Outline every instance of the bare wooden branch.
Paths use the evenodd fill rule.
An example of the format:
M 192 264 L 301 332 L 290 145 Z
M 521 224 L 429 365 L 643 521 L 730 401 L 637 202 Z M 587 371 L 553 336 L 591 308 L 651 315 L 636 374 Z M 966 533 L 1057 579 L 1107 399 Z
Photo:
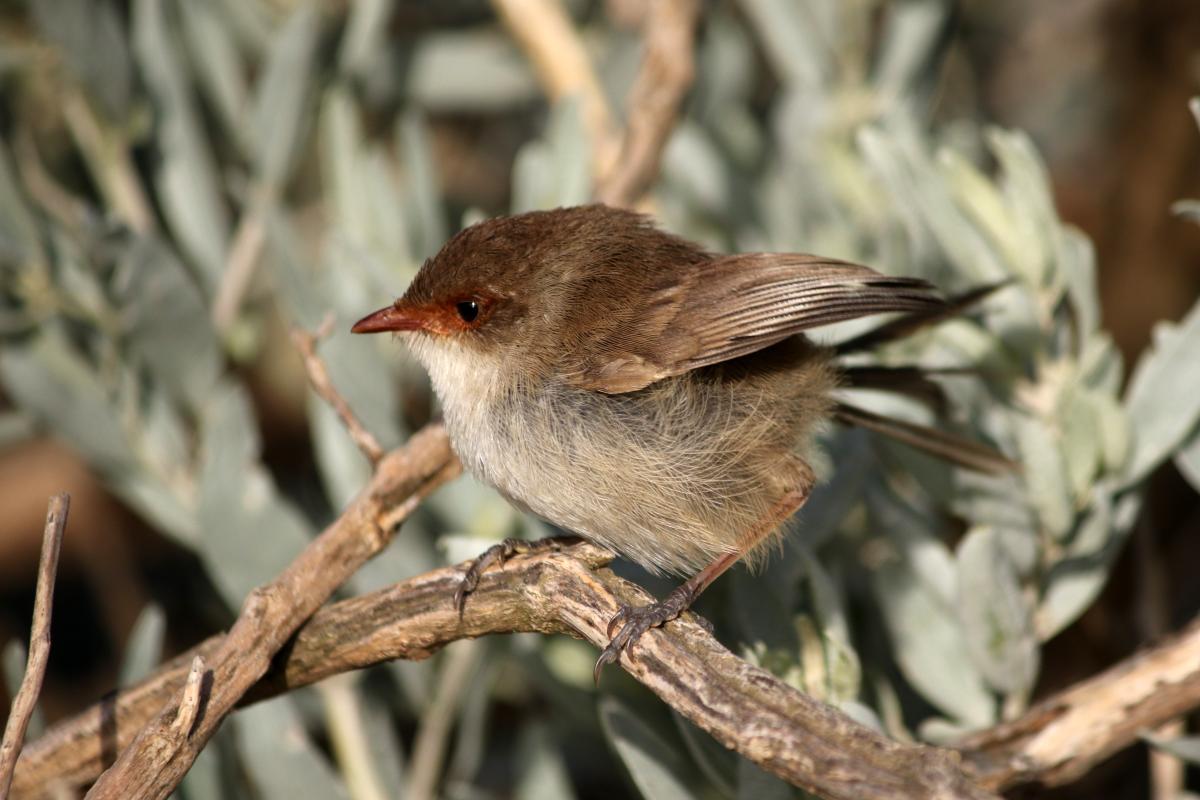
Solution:
M 615 159 L 618 147 L 611 110 L 583 42 L 559 0 L 492 0 L 492 4 L 501 20 L 528 57 L 547 97 L 555 103 L 571 97 L 579 98 L 583 123 L 590 136 L 593 155 L 593 174 L 598 177 L 607 174 Z
M 203 682 L 205 673 L 204 658 L 199 655 L 194 655 L 185 682 L 177 715 L 172 723 L 171 730 L 174 737 L 185 739 L 190 733 L 199 714 L 202 702 Z
M 1075 780 L 1107 757 L 1137 741 L 1139 734 L 1200 706 L 1200 617 L 1180 632 L 1151 649 L 1142 652 L 1093 677 L 1036 704 L 1020 718 L 969 736 L 956 744 L 966 757 L 968 770 L 984 785 L 999 790 L 1032 783 L 1055 787 Z
M 170 729 L 181 700 L 174 699 L 147 724 L 87 795 L 92 798 L 165 798 L 172 792 L 212 735 L 248 689 L 268 671 L 271 661 L 299 626 L 315 612 L 343 582 L 390 541 L 397 518 L 394 507 L 413 508 L 406 500 L 422 497 L 460 472 L 442 426 L 431 426 L 413 436 L 406 447 L 387 454 L 378 465 L 370 483 L 338 519 L 316 538 L 274 581 L 251 592 L 235 624 L 206 660 L 210 664 L 211 688 L 190 736 L 176 748 L 161 748 L 160 743 L 170 740 Z
M 334 323 L 334 317 L 330 313 L 314 335 L 298 327 L 292 329 L 291 336 L 294 347 L 299 351 L 303 360 L 310 384 L 316 393 L 333 408 L 357 447 L 374 467 L 384 457 L 384 450 L 372 433 L 363 425 L 344 398 L 333 385 L 323 360 L 316 354 L 316 345 L 319 340 L 328 336 Z
M 70 499 L 68 494 L 62 493 L 50 498 L 44 531 L 35 592 L 35 599 L 26 669 L 16 695 L 13 699 L 0 746 L 0 800 L 7 798 L 26 732 L 40 694 L 51 646 L 51 624 L 54 588 L 61 545 L 69 511 Z
M 700 5 L 699 0 L 653 0 L 644 22 L 645 52 L 640 70 L 629 96 L 626 127 L 620 150 L 611 170 L 601 179 L 596 192 L 597 199 L 612 206 L 634 206 L 648 189 L 658 174 L 662 152 L 677 121 L 683 100 L 694 79 L 694 40 Z
M 725 744 L 787 780 L 829 798 L 994 797 L 963 778 L 955 752 L 889 740 L 740 659 L 719 644 L 690 614 L 648 634 L 619 663 L 670 705 Z M 436 570 L 389 588 L 322 609 L 305 625 L 246 700 L 263 699 L 344 671 L 396 658 L 423 659 L 452 641 L 496 633 L 525 632 L 569 634 L 602 646 L 608 641 L 605 629 L 619 602 L 639 604 L 650 600 L 642 590 L 603 568 L 613 556 L 592 544 L 580 543 L 556 552 L 514 556 L 503 568 L 486 571 L 460 618 L 452 598 L 462 575 L 461 567 Z M 31 748 L 17 775 L 29 798 L 47 796 L 40 787 L 69 775 L 73 786 L 85 782 L 98 754 L 101 715 L 98 708 L 56 728 Z M 164 694 L 155 683 L 181 682 L 186 656 L 111 702 L 109 715 L 117 720 L 116 731 L 132 727 L 153 705 L 142 698 Z

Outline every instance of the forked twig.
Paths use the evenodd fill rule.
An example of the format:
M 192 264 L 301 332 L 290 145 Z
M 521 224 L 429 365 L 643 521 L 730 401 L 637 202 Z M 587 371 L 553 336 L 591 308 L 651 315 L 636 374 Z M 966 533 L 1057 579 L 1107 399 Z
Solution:
M 316 343 L 329 335 L 335 322 L 333 315 L 328 313 L 315 334 L 295 326 L 291 332 L 292 343 L 301 355 L 311 387 L 336 413 L 354 442 L 373 467 L 377 466 L 386 453 L 375 437 L 362 423 L 346 401 L 333 385 L 324 362 L 316 352 Z

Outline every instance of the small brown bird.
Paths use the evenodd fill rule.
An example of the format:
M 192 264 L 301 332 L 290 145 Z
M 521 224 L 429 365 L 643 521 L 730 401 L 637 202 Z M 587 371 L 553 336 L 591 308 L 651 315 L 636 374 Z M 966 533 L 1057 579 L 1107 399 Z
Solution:
M 1007 469 L 1011 464 L 988 448 L 939 431 L 880 417 L 836 400 L 836 389 L 851 384 L 926 395 L 937 387 L 918 370 L 843 368 L 835 360 L 840 353 L 864 349 L 960 311 L 988 290 L 944 303 L 924 280 L 888 277 L 862 266 L 804 254 L 717 255 L 657 229 L 642 215 L 597 204 L 487 220 L 461 231 L 424 264 L 401 299 L 355 323 L 354 333 L 400 332 L 430 375 L 454 449 L 469 470 L 520 508 L 615 551 L 654 572 L 691 576 L 659 603 L 621 610 L 609 624 L 610 643 L 597 660 L 596 673 L 644 632 L 680 615 L 709 584 L 739 559 L 761 557 L 785 520 L 805 503 L 815 479 L 805 457 L 815 430 L 830 416 L 888 434 L 959 463 L 985 470 Z M 885 312 L 903 312 L 907 315 L 833 349 L 812 343 L 802 332 L 825 324 Z M 511 541 L 485 552 L 466 575 L 458 598 L 460 606 L 486 566 L 512 553 Z

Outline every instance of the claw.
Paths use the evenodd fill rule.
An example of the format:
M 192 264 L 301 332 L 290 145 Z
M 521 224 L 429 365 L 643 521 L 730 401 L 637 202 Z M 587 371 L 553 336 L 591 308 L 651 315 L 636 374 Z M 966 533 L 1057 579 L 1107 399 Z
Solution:
M 467 595 L 476 589 L 484 572 L 493 565 L 502 566 L 508 559 L 517 554 L 544 551 L 558 551 L 566 544 L 577 539 L 574 537 L 551 537 L 533 541 L 528 541 L 510 538 L 489 547 L 468 566 L 454 594 L 453 601 L 460 617 L 464 614 Z
M 610 640 L 596 661 L 593 672 L 594 682 L 598 686 L 600 673 L 605 665 L 616 662 L 622 652 L 629 652 L 634 643 L 646 632 L 678 617 L 690 604 L 695 597 L 686 586 L 673 592 L 662 600 L 643 607 L 633 608 L 623 605 L 608 623 L 606 632 Z M 614 637 L 613 630 L 619 628 Z M 704 621 L 706 627 L 712 628 Z
M 606 635 L 610 638 L 610 644 L 614 637 L 614 631 L 628 619 L 631 613 L 631 608 L 623 603 L 619 610 L 610 620 L 606 629 Z

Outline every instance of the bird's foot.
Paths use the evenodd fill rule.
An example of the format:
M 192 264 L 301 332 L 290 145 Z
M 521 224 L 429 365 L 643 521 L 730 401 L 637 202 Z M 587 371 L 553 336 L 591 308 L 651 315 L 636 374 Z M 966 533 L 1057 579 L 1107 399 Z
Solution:
M 474 560 L 466 570 L 455 592 L 454 603 L 461 618 L 464 611 L 467 595 L 476 589 L 483 573 L 492 565 L 501 566 L 510 558 L 516 555 L 559 551 L 565 546 L 579 541 L 576 537 L 560 536 L 545 538 L 531 541 L 522 539 L 508 538 L 490 547 Z
M 609 643 L 601 653 L 594 666 L 594 682 L 598 685 L 600 673 L 604 666 L 617 660 L 622 652 L 627 651 L 646 632 L 677 618 L 689 608 L 699 593 L 689 582 L 675 589 L 663 599 L 649 605 L 635 608 L 625 605 L 610 620 L 606 632 L 610 639 Z M 711 633 L 712 624 L 696 614 L 697 621 Z M 612 632 L 619 628 L 615 636 Z

